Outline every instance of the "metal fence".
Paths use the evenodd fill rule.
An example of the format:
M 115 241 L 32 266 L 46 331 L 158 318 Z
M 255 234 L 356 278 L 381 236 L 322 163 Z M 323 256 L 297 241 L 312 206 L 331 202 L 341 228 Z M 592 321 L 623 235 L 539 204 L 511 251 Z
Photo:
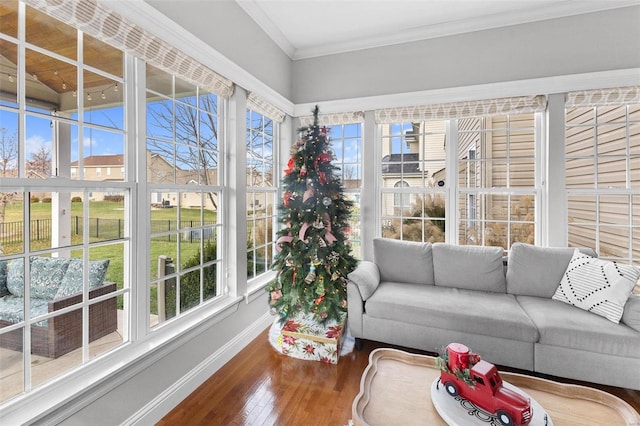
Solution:
M 190 241 L 211 237 L 212 233 L 211 228 L 206 229 L 203 236 L 201 231 L 189 229 L 200 226 L 200 220 L 152 220 L 151 225 L 151 234 L 181 230 L 182 239 Z M 89 237 L 101 240 L 121 239 L 124 235 L 124 219 L 90 218 L 88 222 Z M 0 245 L 18 244 L 23 242 L 24 225 L 22 221 L 0 223 Z M 52 219 L 35 219 L 30 221 L 30 241 L 46 241 L 51 239 L 52 231 Z M 84 221 L 82 216 L 71 217 L 72 235 L 84 235 Z M 164 236 L 170 241 L 176 241 L 177 234 Z M 216 221 L 205 221 L 204 225 L 215 225 Z

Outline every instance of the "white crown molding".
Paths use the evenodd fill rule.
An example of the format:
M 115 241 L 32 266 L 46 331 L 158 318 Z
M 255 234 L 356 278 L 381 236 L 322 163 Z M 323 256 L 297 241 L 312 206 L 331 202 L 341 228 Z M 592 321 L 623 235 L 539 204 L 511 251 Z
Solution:
M 236 2 L 256 23 L 291 59 L 296 55 L 296 49 L 273 21 L 269 18 L 260 5 L 258 1 L 250 0 L 236 0 Z
M 620 0 L 605 2 L 577 1 L 561 1 L 545 6 L 469 19 L 456 20 L 393 32 L 392 34 L 383 34 L 334 43 L 324 43 L 320 45 L 304 48 L 297 48 L 286 37 L 262 9 L 260 5 L 260 0 L 235 0 L 243 9 L 292 60 L 297 60 L 405 43 L 490 29 L 596 12 L 632 6 L 640 5 L 640 0 Z
M 317 104 L 323 114 L 373 110 L 387 108 L 456 102 L 528 95 L 549 94 L 612 87 L 620 87 L 640 85 L 640 68 L 559 76 L 504 82 L 412 92 L 328 101 L 296 104 L 293 117 L 308 116 L 310 112 Z
M 99 4 L 119 14 L 130 22 L 166 41 L 186 54 L 194 58 L 198 58 L 199 62 L 232 81 L 247 90 L 254 93 L 290 115 L 293 111 L 293 103 L 209 45 L 172 20 L 168 17 L 142 0 L 130 0 L 126 1 L 112 0 L 97 0 Z

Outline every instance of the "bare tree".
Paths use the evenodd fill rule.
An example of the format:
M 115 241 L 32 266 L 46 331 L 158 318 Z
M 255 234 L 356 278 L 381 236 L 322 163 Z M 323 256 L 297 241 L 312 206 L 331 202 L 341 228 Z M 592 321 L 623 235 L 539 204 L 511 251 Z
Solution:
M 173 103 L 165 101 L 154 102 L 152 108 L 148 108 L 148 139 L 148 148 L 151 152 L 159 155 L 175 168 L 175 179 L 181 183 L 195 180 L 204 185 L 217 185 L 218 149 L 217 102 L 215 96 L 200 96 L 199 101 L 200 109 L 208 112 L 200 112 L 194 107 L 178 102 Z M 165 143 L 159 139 L 173 138 L 182 145 L 176 148 L 173 144 Z M 209 200 L 216 209 L 217 204 L 213 193 L 208 193 Z
M 148 113 L 148 148 L 151 152 L 160 156 L 168 163 L 176 168 L 174 175 L 177 183 L 184 183 L 194 179 L 204 185 L 217 185 L 218 153 L 217 102 L 216 96 L 199 96 L 199 105 L 200 111 L 192 106 L 179 102 L 157 101 L 149 104 Z M 268 166 L 266 170 L 264 166 L 272 163 L 271 135 L 267 135 L 267 140 L 263 141 L 261 132 L 250 132 L 247 141 L 247 150 L 250 185 L 257 182 L 253 180 L 271 179 L 273 172 Z M 216 209 L 217 204 L 213 193 L 208 193 L 209 200 Z M 182 145 L 177 147 L 162 140 L 173 139 Z M 258 129 L 263 127 L 263 122 L 251 125 Z
M 51 151 L 44 146 L 45 145 L 40 145 L 36 152 L 31 153 L 30 159 L 27 163 L 27 171 L 34 173 L 43 178 L 51 176 L 52 169 L 51 162 Z
M 266 116 L 254 114 L 251 118 L 247 131 L 246 145 L 247 165 L 248 168 L 247 173 L 248 185 L 253 186 L 262 186 L 263 184 L 272 183 L 273 175 L 273 121 Z M 260 120 L 254 120 L 255 117 L 260 117 Z
M 8 130 L 7 128 L 0 128 L 0 177 L 11 177 L 17 175 L 17 160 L 18 156 L 17 133 L 10 135 L 7 134 Z M 6 206 L 15 200 L 16 192 L 0 192 L 0 235 L 4 234 L 4 227 L 6 212 Z

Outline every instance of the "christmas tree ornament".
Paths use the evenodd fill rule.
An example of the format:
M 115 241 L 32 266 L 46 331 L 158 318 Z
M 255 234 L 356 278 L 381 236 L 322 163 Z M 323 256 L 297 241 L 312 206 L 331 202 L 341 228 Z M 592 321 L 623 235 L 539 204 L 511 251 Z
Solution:
M 284 171 L 285 175 L 289 175 L 294 169 L 295 167 L 295 161 L 293 157 L 291 157 L 288 162 L 288 168 Z
M 310 271 L 308 274 L 304 279 L 305 283 L 310 284 L 314 282 L 316 278 L 316 274 L 315 271 L 316 269 L 314 265 L 312 264 L 310 267 Z
M 327 181 L 326 177 L 326 173 L 322 171 L 321 171 L 318 173 L 319 177 L 319 181 L 321 185 L 326 185 Z
M 322 200 L 322 204 L 326 207 L 330 206 L 332 203 L 332 202 L 331 198 L 327 197 L 324 197 Z

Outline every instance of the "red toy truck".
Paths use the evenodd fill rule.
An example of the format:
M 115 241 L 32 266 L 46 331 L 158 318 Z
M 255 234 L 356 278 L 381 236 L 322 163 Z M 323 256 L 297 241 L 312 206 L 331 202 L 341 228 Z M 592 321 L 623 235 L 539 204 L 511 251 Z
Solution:
M 440 366 L 441 372 L 440 381 L 449 395 L 454 396 L 459 395 L 485 411 L 496 415 L 499 421 L 505 426 L 529 424 L 532 418 L 531 404 L 529 399 L 510 389 L 503 387 L 503 382 L 495 366 L 490 363 L 480 359 L 478 355 L 471 352 L 465 345 L 458 343 L 451 343 L 446 348 L 445 353 L 440 359 Z

